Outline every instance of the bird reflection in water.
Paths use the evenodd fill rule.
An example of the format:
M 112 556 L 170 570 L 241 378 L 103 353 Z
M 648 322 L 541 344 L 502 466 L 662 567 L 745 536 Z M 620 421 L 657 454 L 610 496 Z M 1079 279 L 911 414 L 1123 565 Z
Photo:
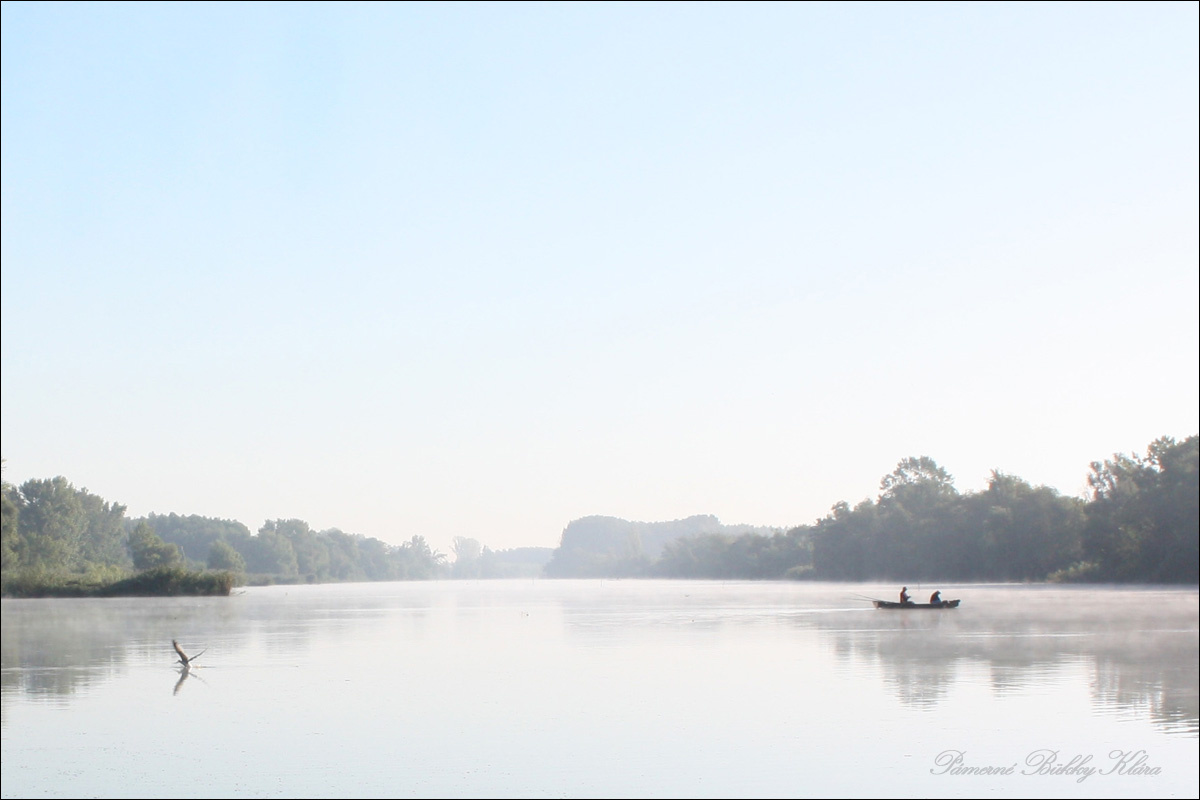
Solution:
M 180 675 L 173 689 L 173 695 L 178 695 L 181 688 L 184 683 L 190 675 L 190 668 L 186 667 L 179 668 Z
M 193 667 L 191 663 L 207 650 L 203 650 L 194 656 L 188 657 L 176 640 L 172 639 L 172 645 L 178 657 L 180 677 L 174 686 L 173 695 L 177 695 L 185 681 L 191 676 Z

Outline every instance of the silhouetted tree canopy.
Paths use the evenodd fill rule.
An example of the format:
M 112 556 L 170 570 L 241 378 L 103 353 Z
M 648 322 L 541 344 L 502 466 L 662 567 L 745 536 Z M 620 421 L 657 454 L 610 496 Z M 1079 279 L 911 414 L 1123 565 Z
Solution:
M 559 547 L 494 551 L 468 535 L 454 538 L 454 563 L 432 549 L 421 534 L 412 534 L 398 546 L 336 529 L 316 531 L 299 518 L 267 520 L 254 535 L 240 522 L 171 513 L 127 521 L 124 507 L 72 486 L 63 476 L 4 486 L 1 546 L 3 574 L 143 570 L 185 567 L 243 574 L 256 582 L 422 580 L 437 578 L 560 577 L 642 577 L 756 579 L 1023 581 L 1076 580 L 1198 582 L 1198 435 L 1179 442 L 1167 436 L 1151 442 L 1144 456 L 1119 454 L 1090 466 L 1088 498 L 1066 498 L 1050 487 L 1032 485 L 1018 477 L 994 470 L 985 491 L 960 494 L 950 474 L 928 456 L 907 457 L 881 479 L 879 496 L 855 504 L 837 501 L 823 519 L 785 531 L 721 523 L 715 516 L 699 515 L 669 522 L 634 522 L 606 516 L 583 517 L 565 526 Z

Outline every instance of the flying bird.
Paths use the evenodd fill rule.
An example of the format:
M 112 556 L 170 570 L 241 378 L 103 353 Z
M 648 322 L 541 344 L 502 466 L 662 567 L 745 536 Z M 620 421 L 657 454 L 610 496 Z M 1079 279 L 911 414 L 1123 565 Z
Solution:
M 185 654 L 178 643 L 177 640 L 173 639 L 172 644 L 179 657 L 179 661 L 185 670 L 190 667 L 190 662 L 197 658 L 204 653 L 206 649 L 195 655 L 190 657 Z

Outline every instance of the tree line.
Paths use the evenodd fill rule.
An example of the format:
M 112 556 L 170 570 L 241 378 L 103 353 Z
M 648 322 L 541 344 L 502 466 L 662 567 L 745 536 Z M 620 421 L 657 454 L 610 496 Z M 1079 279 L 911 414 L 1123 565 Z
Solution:
M 1144 455 L 1121 455 L 1090 464 L 1087 498 L 1073 498 L 995 470 L 984 491 L 960 494 L 951 476 L 929 456 L 905 458 L 880 483 L 880 495 L 854 505 L 839 501 L 823 519 L 785 531 L 722 525 L 714 517 L 700 516 L 669 523 L 633 523 L 603 516 L 578 519 L 564 529 L 559 547 L 494 551 L 470 537 L 455 537 L 453 563 L 417 534 L 398 546 L 336 529 L 314 531 L 301 519 L 270 519 L 254 534 L 240 522 L 172 513 L 127 520 L 124 507 L 77 488 L 63 477 L 4 485 L 0 555 L 4 580 L 66 572 L 118 579 L 131 572 L 178 567 L 229 572 L 249 583 L 420 580 L 440 578 L 569 577 L 637 577 L 749 579 L 1021 581 L 1070 580 L 1196 583 L 1198 578 L 1198 439 L 1194 434 L 1181 442 L 1165 436 L 1151 443 Z
M 479 577 L 520 577 L 539 574 L 550 549 L 540 556 L 535 548 L 494 551 L 472 539 L 457 537 L 454 544 L 459 557 L 452 565 L 419 534 L 398 545 L 334 528 L 317 531 L 300 519 L 269 519 L 253 534 L 242 522 L 191 515 L 151 514 L 143 518 L 127 519 L 125 506 L 108 501 L 60 477 L 28 480 L 18 487 L 5 481 L 2 490 L 3 511 L 0 556 L 5 586 L 35 586 L 40 582 L 63 584 L 62 575 L 86 575 L 91 583 L 112 583 L 129 575 L 153 571 L 176 580 L 181 570 L 230 573 L 241 584 L 419 580 Z
M 315 532 L 301 519 L 268 520 L 254 535 L 240 522 L 195 516 L 153 514 L 141 519 L 125 519 L 125 506 L 108 502 L 61 477 L 28 480 L 19 487 L 3 484 L 3 532 L 0 544 L 4 575 L 8 578 L 20 575 L 26 583 L 31 576 L 73 573 L 115 577 L 129 572 L 174 567 L 231 572 L 245 582 L 314 582 L 431 579 L 445 571 L 445 557 L 435 552 L 419 534 L 399 546 L 333 529 Z
M 1018 477 L 994 470 L 983 492 L 959 493 L 947 471 L 928 456 L 904 458 L 880 483 L 880 494 L 854 506 L 841 501 L 815 523 L 769 533 L 707 529 L 667 541 L 656 554 L 633 527 L 608 524 L 605 535 L 597 535 L 595 518 L 570 524 L 545 571 L 553 577 L 666 577 L 671 578 L 944 581 L 1071 581 L 1197 583 L 1198 577 L 1198 436 L 1180 441 L 1165 436 L 1151 443 L 1144 456 L 1117 455 L 1089 466 L 1087 498 L 1066 497 L 1049 487 L 1032 485 Z

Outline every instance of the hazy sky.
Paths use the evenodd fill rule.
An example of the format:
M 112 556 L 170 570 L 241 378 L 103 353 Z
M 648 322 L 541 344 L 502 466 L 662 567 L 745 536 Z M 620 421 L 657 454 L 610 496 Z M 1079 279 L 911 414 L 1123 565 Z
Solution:
M 444 553 L 459 534 L 494 548 L 557 545 L 568 522 L 594 513 L 652 522 L 713 513 L 725 523 L 793 527 L 878 494 L 879 480 L 907 456 L 931 455 L 964 491 L 982 491 L 993 469 L 1079 496 L 1091 462 L 1200 430 L 1198 3 L 242 4 L 2 3 L 2 454 L 9 483 L 59 475 L 137 515 L 172 512 L 239 520 L 255 532 L 266 519 L 288 518 L 399 543 L 418 533 Z

